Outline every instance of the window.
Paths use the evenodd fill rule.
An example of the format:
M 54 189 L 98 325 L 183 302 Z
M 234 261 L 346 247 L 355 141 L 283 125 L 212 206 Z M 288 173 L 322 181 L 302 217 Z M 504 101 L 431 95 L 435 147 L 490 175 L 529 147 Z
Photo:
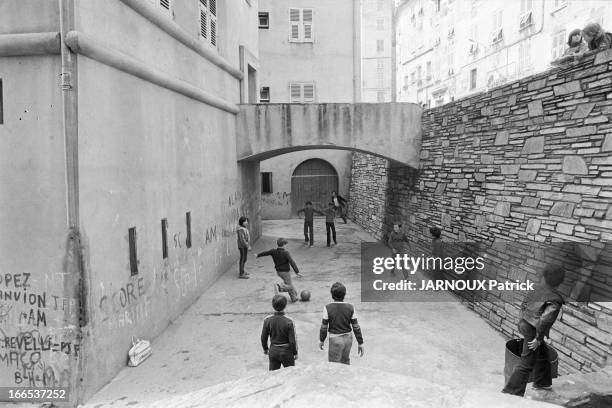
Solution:
M 411 83 L 415 83 L 416 79 L 416 74 L 415 72 L 411 72 Z
M 562 57 L 565 50 L 566 42 L 565 44 L 566 38 L 566 30 L 561 30 L 553 35 L 552 56 L 553 60 Z
M 377 19 L 377 30 L 381 31 L 384 30 L 384 19 Z
M 377 40 L 377 52 L 381 53 L 384 52 L 384 40 Z
M 191 212 L 186 212 L 186 246 L 187 248 L 191 248 L 192 244 L 191 225 Z
M 133 227 L 128 230 L 129 251 L 129 255 L 130 271 L 132 276 L 138 274 L 138 269 L 137 248 L 137 244 L 136 229 L 137 228 Z
M 520 25 L 520 31 L 532 25 L 533 24 L 532 11 L 533 4 L 533 0 L 521 0 L 521 4 Z
M 149 3 L 156 7 L 159 10 L 163 13 L 172 16 L 172 0 L 149 0 Z
M 431 61 L 427 61 L 426 66 L 426 79 L 429 80 L 431 79 L 432 75 L 432 66 Z
M 377 3 L 377 11 L 383 11 L 384 4 L 383 0 L 378 0 Z
M 420 81 L 422 78 L 422 68 L 419 64 L 419 66 L 417 66 L 417 79 Z
M 262 87 L 260 90 L 260 102 L 263 103 L 269 103 L 270 101 L 270 88 L 268 87 Z
M 478 34 L 477 25 L 472 25 L 470 30 L 469 47 L 469 54 L 476 54 L 478 50 Z
M 531 67 L 531 44 L 530 40 L 524 40 L 519 45 L 519 71 L 522 72 L 529 70 Z
M 261 175 L 262 194 L 266 194 L 271 193 L 273 192 L 272 187 L 272 173 L 270 172 L 262 172 Z
M 269 12 L 260 12 L 258 13 L 259 23 L 259 28 L 262 29 L 268 29 L 269 27 Z
M 492 43 L 500 42 L 503 38 L 503 11 L 498 9 L 493 15 L 493 24 L 492 39 Z
M 168 257 L 168 245 L 167 234 L 168 222 L 166 218 L 165 218 L 161 220 L 162 245 L 162 251 L 163 259 L 169 258 Z
M 403 86 L 404 90 L 407 90 L 409 86 L 409 81 L 410 79 L 408 75 L 405 75 L 404 78 L 404 84 Z
M 378 91 L 377 92 L 377 102 L 385 102 L 385 92 L 380 90 Z
M 475 68 L 470 71 L 470 90 L 474 90 L 477 86 L 477 68 Z
M 216 0 L 199 0 L 200 16 L 200 38 L 213 47 L 217 47 L 217 13 Z
M 313 35 L 312 31 L 313 19 L 313 9 L 299 8 L 292 8 L 289 10 L 290 28 L 289 42 L 313 42 Z
M 315 102 L 315 88 L 313 82 L 309 82 L 303 83 L 295 82 L 295 83 L 289 83 L 290 103 L 311 103 Z

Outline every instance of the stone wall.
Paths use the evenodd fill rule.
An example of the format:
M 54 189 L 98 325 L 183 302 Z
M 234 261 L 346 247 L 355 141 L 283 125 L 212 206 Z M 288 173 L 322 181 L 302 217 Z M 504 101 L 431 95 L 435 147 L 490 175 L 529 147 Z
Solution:
M 371 217 L 384 218 L 384 224 L 377 231 L 379 237 L 384 237 L 395 220 L 402 220 L 416 248 L 428 254 L 430 239 L 428 228 L 432 225 L 440 226 L 449 251 L 459 248 L 465 253 L 475 246 L 458 245 L 461 240 L 475 242 L 478 251 L 486 252 L 488 259 L 484 275 L 508 280 L 529 278 L 538 281 L 541 268 L 550 262 L 564 263 L 569 275 L 561 289 L 570 300 L 551 334 L 554 346 L 559 351 L 561 372 L 592 371 L 612 363 L 612 171 L 612 50 L 586 58 L 578 64 L 541 73 L 484 93 L 424 112 L 420 170 L 388 163 L 360 154 L 355 154 L 351 194 L 352 218 L 370 231 L 378 229 Z M 516 327 L 522 295 L 488 292 L 483 295 L 463 293 L 467 303 L 493 326 L 509 337 L 517 336 Z M 374 194 L 387 190 L 384 213 L 379 209 L 384 200 Z M 574 300 L 592 300 L 578 303 Z

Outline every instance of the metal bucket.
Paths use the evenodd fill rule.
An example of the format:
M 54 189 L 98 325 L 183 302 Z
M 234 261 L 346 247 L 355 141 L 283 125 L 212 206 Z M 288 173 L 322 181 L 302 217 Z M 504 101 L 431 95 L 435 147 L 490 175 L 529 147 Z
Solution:
M 514 370 L 514 369 L 519 362 L 523 346 L 523 339 L 513 339 L 506 342 L 505 363 L 504 371 L 505 381 L 507 383 Z M 552 346 L 545 344 L 548 351 L 548 358 L 550 362 L 552 378 L 558 378 L 558 354 Z M 530 374 L 528 382 L 533 382 L 533 370 Z

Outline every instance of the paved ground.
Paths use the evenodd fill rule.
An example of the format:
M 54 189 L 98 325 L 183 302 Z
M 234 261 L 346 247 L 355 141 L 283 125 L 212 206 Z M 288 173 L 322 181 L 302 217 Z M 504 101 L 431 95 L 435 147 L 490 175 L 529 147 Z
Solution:
M 347 300 L 356 304 L 365 341 L 365 355 L 362 359 L 353 355 L 352 364 L 420 378 L 442 385 L 475 388 L 497 392 L 503 387 L 504 339 L 473 313 L 449 296 L 447 302 L 399 303 L 359 303 L 360 242 L 374 240 L 354 224 L 337 224 L 339 246 L 329 248 L 325 246 L 324 221 L 315 219 L 315 247 L 309 249 L 303 245 L 302 220 L 264 221 L 264 236 L 257 242 L 247 264 L 252 279 L 238 281 L 235 270 L 228 271 L 189 309 L 153 342 L 154 355 L 139 367 L 125 369 L 108 385 L 96 394 L 85 406 L 91 408 L 147 406 L 152 401 L 197 390 L 227 381 L 267 372 L 267 357 L 263 355 L 259 341 L 262 319 L 271 312 L 272 284 L 277 280 L 270 257 L 255 259 L 254 254 L 265 249 L 274 247 L 276 238 L 282 235 L 290 240 L 288 247 L 306 278 L 296 282 L 297 290 L 308 289 L 313 293 L 311 302 L 288 305 L 288 313 L 296 322 L 300 352 L 298 365 L 316 364 L 326 360 L 326 352 L 318 350 L 318 333 L 323 305 L 330 301 L 329 288 L 334 281 L 342 281 L 348 288 Z

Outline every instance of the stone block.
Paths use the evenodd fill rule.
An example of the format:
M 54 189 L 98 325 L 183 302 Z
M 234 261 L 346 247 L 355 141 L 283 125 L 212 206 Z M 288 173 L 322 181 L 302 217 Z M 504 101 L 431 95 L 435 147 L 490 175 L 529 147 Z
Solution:
M 441 222 L 442 226 L 446 227 L 450 227 L 451 225 L 452 219 L 450 215 L 448 214 L 442 214 L 441 217 Z
M 559 222 L 556 227 L 555 231 L 559 233 L 571 235 L 573 232 L 574 226 L 571 224 L 567 224 Z
M 428 159 L 429 157 L 429 152 L 430 154 L 429 150 L 422 150 L 420 154 L 420 158 L 423 159 Z
M 612 205 L 607 211 L 605 217 L 605 219 L 612 220 Z
M 537 175 L 537 171 L 535 170 L 519 170 L 518 175 L 518 179 L 521 181 L 533 181 L 536 179 Z
M 440 183 L 436 188 L 434 194 L 437 195 L 442 195 L 444 192 L 446 187 L 446 183 Z
M 602 187 L 596 187 L 581 185 L 570 184 L 565 186 L 562 190 L 563 192 L 572 193 L 584 194 L 591 195 L 596 195 L 600 192 L 601 188 Z
M 612 133 L 606 135 L 601 149 L 602 152 L 607 152 L 612 151 Z
M 585 119 L 584 123 L 587 125 L 593 124 L 597 124 L 606 123 L 609 121 L 608 117 L 603 115 Z
M 517 95 L 515 94 L 513 94 L 509 96 L 507 105 L 510 106 L 512 106 L 516 105 Z
M 469 187 L 469 183 L 467 179 L 462 179 L 457 182 L 457 187 L 461 189 L 466 189 Z
M 531 218 L 528 222 L 526 228 L 526 232 L 530 234 L 537 234 L 539 231 L 541 224 L 541 220 Z
M 547 78 L 543 78 L 529 83 L 527 87 L 527 88 L 529 92 L 532 91 L 540 89 L 546 86 Z
M 521 165 L 516 165 L 512 164 L 514 165 L 501 165 L 501 174 L 507 175 L 510 174 L 517 174 L 519 170 L 520 166 Z
M 594 103 L 588 103 L 584 104 L 578 105 L 571 117 L 571 119 L 581 119 L 587 117 L 591 112 L 595 105 Z
M 592 135 L 597 133 L 597 130 L 595 126 L 591 125 L 587 126 L 585 126 L 572 128 L 568 128 L 566 131 L 566 135 L 570 137 L 576 137 L 588 135 Z
M 536 208 L 538 205 L 540 201 L 540 198 L 534 197 L 524 197 L 522 200 L 521 205 L 527 207 Z
M 446 148 L 450 146 L 450 141 L 447 139 L 443 139 L 441 142 L 442 147 Z
M 522 155 L 543 153 L 544 143 L 544 136 L 538 136 L 532 137 L 527 139 L 524 144 L 521 152 Z
M 503 117 L 498 117 L 491 120 L 491 125 L 495 126 L 498 125 L 503 125 L 505 122 L 505 118 Z
M 579 156 L 565 156 L 563 162 L 563 174 L 580 175 L 587 175 L 588 171 L 586 163 L 583 157 Z
M 481 163 L 484 164 L 492 164 L 493 162 L 494 157 L 491 155 L 490 155 L 485 154 L 481 155 Z M 497 141 L 497 138 L 496 139 Z M 507 142 L 507 139 L 506 140 Z M 611 143 L 612 145 L 612 142 Z M 612 150 L 612 147 L 611 148 Z
M 510 215 L 511 204 L 508 202 L 498 202 L 495 207 L 494 214 L 501 216 L 506 217 Z
M 476 172 L 478 173 L 474 173 L 474 177 L 477 182 L 484 182 L 486 179 L 486 174 L 484 173 Z
M 507 145 L 508 143 L 509 132 L 507 131 L 502 131 L 497 133 L 495 140 L 494 145 L 499 146 L 503 145 Z
M 480 138 L 478 137 L 474 137 L 472 144 L 472 147 L 479 147 L 480 145 Z
M 475 199 L 475 203 L 478 205 L 484 205 L 485 201 L 485 197 L 483 196 L 476 196 Z
M 541 116 L 544 114 L 543 109 L 542 102 L 541 100 L 538 100 L 530 102 L 528 104 L 529 117 L 532 117 Z
M 486 106 L 481 109 L 481 115 L 484 116 L 488 116 L 493 115 L 494 111 L 494 108 L 491 106 Z
M 558 96 L 565 95 L 573 93 L 581 92 L 581 88 L 580 81 L 573 81 L 571 82 L 570 82 L 554 86 L 553 90 L 555 95 Z
M 553 206 L 550 211 L 550 214 L 553 215 L 567 218 L 571 218 L 573 212 L 575 207 L 575 203 L 565 202 L 556 202 Z
M 451 206 L 456 208 L 460 206 L 460 200 L 456 198 L 452 198 L 451 201 Z
M 476 215 L 475 220 L 475 226 L 478 227 L 482 228 L 486 226 L 486 217 L 482 215 Z
M 438 166 L 442 166 L 444 161 L 444 158 L 442 157 L 438 157 L 434 159 L 434 165 Z

